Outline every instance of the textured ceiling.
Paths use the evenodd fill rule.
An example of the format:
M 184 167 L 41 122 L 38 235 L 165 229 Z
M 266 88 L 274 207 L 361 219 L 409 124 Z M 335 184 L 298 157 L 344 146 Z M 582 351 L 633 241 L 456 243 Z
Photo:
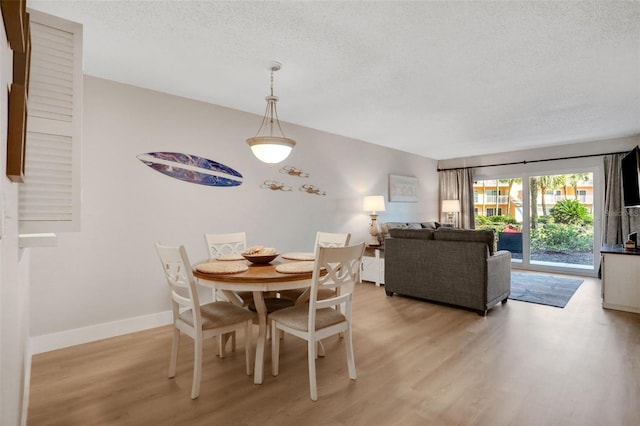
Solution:
M 455 2 L 451 1 L 338 2 L 142 1 L 27 1 L 28 7 L 84 24 L 84 67 L 87 74 L 263 115 L 269 82 L 268 64 L 274 59 L 284 64 L 275 77 L 275 94 L 280 97 L 278 109 L 281 120 L 438 159 L 493 153 L 640 134 L 640 1 Z M 256 129 L 250 128 L 246 136 L 252 136 Z

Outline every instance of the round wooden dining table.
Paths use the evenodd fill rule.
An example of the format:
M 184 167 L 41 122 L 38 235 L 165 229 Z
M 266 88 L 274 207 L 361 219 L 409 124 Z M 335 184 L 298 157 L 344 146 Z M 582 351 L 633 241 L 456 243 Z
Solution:
M 264 376 L 264 354 L 266 342 L 267 324 L 267 310 L 264 299 L 264 293 L 278 291 L 311 287 L 312 272 L 292 273 L 281 273 L 276 270 L 276 265 L 289 262 L 277 260 L 267 264 L 252 264 L 246 260 L 248 267 L 247 271 L 230 274 L 223 274 L 205 273 L 193 268 L 193 275 L 199 279 L 200 285 L 223 291 L 226 297 L 233 303 L 242 306 L 242 301 L 234 292 L 248 291 L 253 292 L 253 297 L 258 317 L 259 331 L 256 346 L 256 352 L 254 374 L 254 384 L 261 384 Z

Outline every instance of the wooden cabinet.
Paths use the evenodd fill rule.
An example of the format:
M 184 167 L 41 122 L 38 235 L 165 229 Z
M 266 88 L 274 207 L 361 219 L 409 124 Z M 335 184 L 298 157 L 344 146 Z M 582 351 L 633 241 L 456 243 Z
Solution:
M 373 282 L 378 286 L 384 283 L 384 247 L 367 246 L 364 254 L 362 263 L 361 280 Z
M 605 308 L 640 313 L 640 255 L 621 252 L 617 253 L 602 251 L 602 306 Z

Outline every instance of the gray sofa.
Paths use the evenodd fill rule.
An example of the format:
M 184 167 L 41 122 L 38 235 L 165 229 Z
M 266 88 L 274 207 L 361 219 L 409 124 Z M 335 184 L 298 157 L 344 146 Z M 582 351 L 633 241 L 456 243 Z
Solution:
M 495 251 L 494 233 L 490 230 L 483 231 L 440 228 L 436 230 L 424 229 L 390 229 L 390 238 L 385 239 L 385 292 L 391 297 L 394 293 L 462 307 L 474 310 L 484 316 L 490 308 L 499 302 L 505 303 L 510 293 L 511 281 L 511 254 L 507 251 Z

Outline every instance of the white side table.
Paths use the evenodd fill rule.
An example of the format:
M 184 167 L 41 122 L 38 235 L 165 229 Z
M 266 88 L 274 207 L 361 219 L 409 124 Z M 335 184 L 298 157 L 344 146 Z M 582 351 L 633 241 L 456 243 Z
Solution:
M 362 263 L 361 280 L 366 281 L 374 282 L 377 287 L 384 283 L 384 246 L 374 246 L 366 245 Z

